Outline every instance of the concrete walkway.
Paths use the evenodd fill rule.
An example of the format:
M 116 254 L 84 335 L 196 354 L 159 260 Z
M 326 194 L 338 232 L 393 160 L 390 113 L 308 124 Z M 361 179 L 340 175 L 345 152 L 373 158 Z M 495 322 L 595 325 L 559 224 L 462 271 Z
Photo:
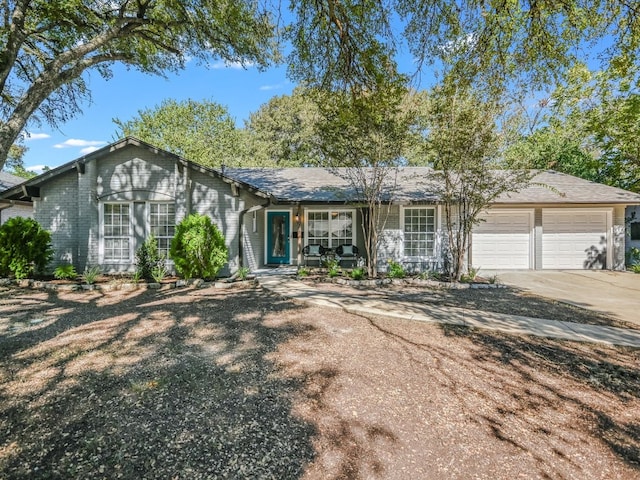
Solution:
M 612 327 L 582 324 L 471 310 L 456 307 L 426 306 L 410 302 L 377 299 L 350 295 L 334 292 L 324 292 L 296 280 L 292 277 L 281 275 L 258 275 L 257 280 L 262 287 L 285 298 L 312 305 L 324 307 L 340 308 L 350 313 L 366 316 L 383 316 L 418 321 L 448 324 L 487 329 L 513 334 L 523 334 L 558 339 L 607 344 L 640 348 L 640 331 Z

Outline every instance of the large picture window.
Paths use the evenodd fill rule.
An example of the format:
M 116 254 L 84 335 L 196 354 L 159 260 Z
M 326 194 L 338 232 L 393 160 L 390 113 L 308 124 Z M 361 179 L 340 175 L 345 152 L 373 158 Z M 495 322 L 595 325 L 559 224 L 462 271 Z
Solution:
M 113 203 L 115 204 L 106 203 L 103 207 L 103 216 L 104 261 L 129 261 L 131 258 L 131 213 L 129 204 Z
M 432 257 L 434 255 L 435 237 L 435 208 L 427 207 L 419 208 L 405 208 L 403 216 L 404 226 L 404 256 L 416 258 Z
M 172 238 L 175 232 L 175 205 L 172 203 L 149 203 L 149 219 L 150 233 L 156 238 L 158 246 L 158 251 L 168 257 Z
M 354 218 L 354 212 L 350 210 L 345 211 L 307 211 L 307 244 L 319 244 L 327 248 L 337 248 L 340 244 L 354 244 L 354 232 L 353 228 Z

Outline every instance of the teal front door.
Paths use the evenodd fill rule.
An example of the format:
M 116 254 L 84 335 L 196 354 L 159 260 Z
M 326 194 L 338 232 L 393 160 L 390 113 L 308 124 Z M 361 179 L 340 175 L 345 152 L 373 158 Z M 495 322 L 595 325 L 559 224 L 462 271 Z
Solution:
M 289 237 L 290 229 L 290 212 L 267 212 L 267 264 L 290 264 L 290 241 Z

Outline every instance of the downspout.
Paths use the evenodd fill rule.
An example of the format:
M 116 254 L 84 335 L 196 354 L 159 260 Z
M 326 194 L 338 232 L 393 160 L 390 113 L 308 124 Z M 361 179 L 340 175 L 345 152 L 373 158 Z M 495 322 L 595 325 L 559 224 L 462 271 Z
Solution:
M 250 213 L 261 210 L 271 205 L 271 197 L 263 204 L 255 205 L 247 209 L 240 211 L 239 218 L 239 231 L 238 246 L 239 260 L 238 264 L 240 268 L 243 267 L 244 246 L 243 239 L 244 235 L 243 234 L 244 220 L 245 214 Z

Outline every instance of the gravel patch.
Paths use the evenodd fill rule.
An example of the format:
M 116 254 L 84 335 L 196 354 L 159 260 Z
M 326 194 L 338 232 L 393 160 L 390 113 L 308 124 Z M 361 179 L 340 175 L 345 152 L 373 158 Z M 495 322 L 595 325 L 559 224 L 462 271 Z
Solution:
M 640 468 L 640 351 L 508 335 L 406 321 L 350 315 L 338 310 L 304 307 L 253 288 L 223 290 L 212 288 L 157 291 L 111 292 L 53 292 L 0 288 L 0 478 L 15 479 L 90 478 L 163 479 L 272 478 L 276 479 L 537 478 L 595 479 L 639 477 Z

